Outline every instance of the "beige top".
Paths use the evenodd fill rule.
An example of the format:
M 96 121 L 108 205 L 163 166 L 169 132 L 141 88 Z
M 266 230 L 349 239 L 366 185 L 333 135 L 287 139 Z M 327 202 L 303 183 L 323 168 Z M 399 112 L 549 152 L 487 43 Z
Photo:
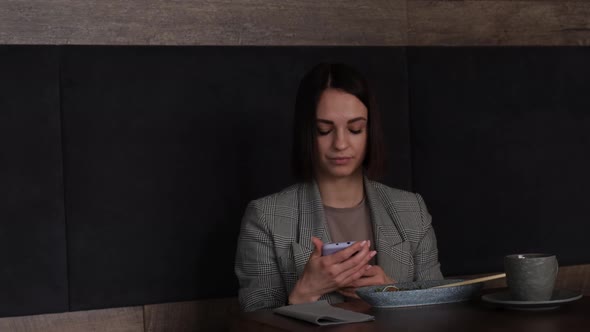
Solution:
M 328 228 L 332 243 L 333 242 L 339 242 L 371 240 L 371 250 L 374 250 L 374 239 L 372 225 L 370 218 L 370 210 L 364 198 L 357 206 L 349 208 L 337 208 L 326 206 L 324 208 Z

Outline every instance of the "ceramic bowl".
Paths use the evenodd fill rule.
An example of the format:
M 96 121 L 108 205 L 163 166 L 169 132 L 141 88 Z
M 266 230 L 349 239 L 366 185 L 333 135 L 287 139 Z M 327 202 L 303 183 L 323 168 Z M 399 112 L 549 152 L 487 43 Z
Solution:
M 454 286 L 446 288 L 430 288 L 437 286 L 463 281 L 460 279 L 447 279 L 443 280 L 437 280 L 397 283 L 388 285 L 394 285 L 401 290 L 393 292 L 381 291 L 387 285 L 379 286 L 368 286 L 357 289 L 356 292 L 362 299 L 372 306 L 379 308 L 402 307 L 428 305 L 457 302 L 466 301 L 477 295 L 483 286 L 483 282 L 459 286 Z

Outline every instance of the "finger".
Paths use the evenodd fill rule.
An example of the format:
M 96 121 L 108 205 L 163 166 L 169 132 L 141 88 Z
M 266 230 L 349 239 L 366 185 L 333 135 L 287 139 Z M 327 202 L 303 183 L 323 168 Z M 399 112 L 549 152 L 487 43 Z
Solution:
M 377 277 L 361 277 L 350 284 L 351 287 L 360 287 L 371 286 L 380 285 L 383 283 L 379 281 L 381 280 L 381 279 Z
M 376 285 L 391 284 L 395 283 L 395 280 L 389 277 L 383 270 L 380 266 L 375 265 L 368 268 L 362 278 L 358 280 L 362 280 L 364 286 L 367 283 L 371 283 L 371 285 Z M 360 287 L 362 284 L 353 282 L 353 286 Z
M 342 272 L 340 272 L 336 281 L 340 283 L 341 285 L 345 285 L 359 278 L 363 277 L 364 274 L 369 267 L 367 264 L 370 259 L 371 255 L 367 254 L 365 259 L 360 262 L 355 263 Z M 352 263 L 347 261 L 346 264 Z
M 314 246 L 315 247 L 310 257 L 321 257 L 322 255 L 322 251 L 323 243 L 320 238 L 314 237 L 312 235 L 311 239 Z
M 362 269 L 363 275 L 359 278 L 351 282 L 350 287 L 360 287 L 372 285 L 378 284 L 376 283 L 379 279 L 379 273 L 374 272 L 380 270 L 378 266 L 367 265 L 365 269 Z
M 347 291 L 339 291 L 339 293 L 346 297 L 350 298 L 354 298 L 358 299 L 359 298 L 357 294 L 356 296 L 356 293 Z
M 359 252 L 354 256 L 339 264 L 338 268 L 341 269 L 340 273 L 352 269 L 353 274 L 357 270 L 354 268 L 360 268 L 366 265 L 370 260 L 370 259 L 376 255 L 376 251 L 369 251 L 369 247 L 367 245 Z
M 373 286 L 391 284 L 395 283 L 395 281 L 381 277 L 382 276 L 374 276 L 370 277 L 362 277 L 354 281 L 349 286 L 356 287 Z
M 365 276 L 366 272 L 374 268 L 368 264 L 371 259 L 376 255 L 376 251 L 371 251 L 366 253 L 366 256 L 364 256 L 360 253 L 340 265 L 349 269 L 344 271 L 340 273 L 343 279 L 347 279 L 351 282 L 361 277 Z M 379 275 L 378 271 L 381 270 L 380 267 L 376 266 L 377 271 L 376 275 Z M 351 275 L 355 276 L 351 279 L 347 278 Z M 354 265 L 346 265 L 351 263 Z M 369 277 L 373 277 L 373 275 L 369 275 Z M 360 272 L 360 276 L 356 277 L 357 276 Z
M 354 298 L 359 299 L 359 298 L 355 291 L 356 289 L 353 287 L 346 287 L 348 288 L 344 288 L 338 289 L 338 292 L 343 295 L 350 298 Z
M 366 257 L 370 254 L 370 247 L 366 243 L 359 252 L 358 250 L 355 255 L 351 256 L 344 260 L 339 262 L 340 266 L 341 266 L 342 270 L 346 270 L 358 265 L 359 264 L 364 261 Z
M 381 269 L 377 266 L 370 266 L 365 272 L 363 275 L 363 277 L 371 277 L 379 274 L 380 273 L 379 269 Z
M 344 286 L 351 287 L 352 287 L 354 281 L 355 281 L 361 278 L 366 270 L 366 269 L 370 267 L 368 265 L 364 265 L 357 269 L 347 276 L 342 279 L 340 284 Z

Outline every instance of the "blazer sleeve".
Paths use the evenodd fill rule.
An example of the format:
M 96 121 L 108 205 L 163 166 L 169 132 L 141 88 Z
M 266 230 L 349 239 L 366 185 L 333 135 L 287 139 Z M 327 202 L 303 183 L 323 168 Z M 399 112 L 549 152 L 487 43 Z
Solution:
M 281 277 L 270 231 L 259 201 L 252 201 L 248 206 L 244 215 L 238 240 L 235 267 L 235 272 L 239 282 L 239 290 L 238 295 L 241 308 L 245 311 L 274 308 L 286 305 L 288 300 L 284 284 Z
M 443 276 L 440 270 L 440 264 L 438 258 L 437 242 L 434 230 L 431 223 L 432 219 L 421 196 L 416 193 L 420 210 L 424 234 L 419 243 L 418 244 L 414 257 L 415 274 L 414 275 L 415 280 L 432 280 L 443 279 Z

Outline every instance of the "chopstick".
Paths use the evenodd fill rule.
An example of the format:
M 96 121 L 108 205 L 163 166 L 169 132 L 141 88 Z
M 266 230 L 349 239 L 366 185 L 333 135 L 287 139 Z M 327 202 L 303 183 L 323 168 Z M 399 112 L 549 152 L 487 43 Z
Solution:
M 434 287 L 431 288 L 445 288 L 449 287 L 458 286 L 476 283 L 492 280 L 502 278 L 503 278 L 507 275 L 504 273 L 500 274 L 484 277 L 453 283 Z

